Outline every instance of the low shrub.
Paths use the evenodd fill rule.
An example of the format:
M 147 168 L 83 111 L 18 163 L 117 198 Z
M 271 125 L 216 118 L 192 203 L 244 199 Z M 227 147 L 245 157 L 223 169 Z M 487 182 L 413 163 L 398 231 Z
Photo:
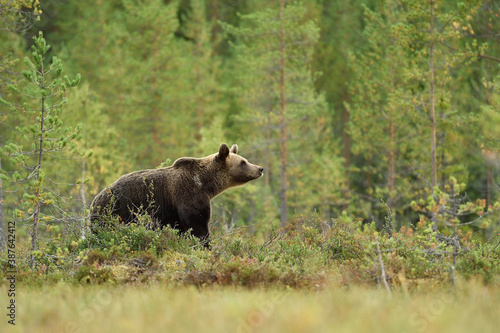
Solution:
M 413 227 L 404 227 L 393 233 L 377 232 L 372 224 L 362 224 L 360 220 L 345 215 L 327 222 L 321 220 L 317 215 L 312 215 L 299 218 L 282 229 L 278 222 L 271 223 L 261 234 L 248 236 L 244 228 L 225 231 L 218 229 L 212 231 L 211 250 L 205 249 L 196 238 L 167 227 L 157 232 L 147 227 L 149 222 L 123 225 L 111 220 L 83 239 L 68 235 L 63 237 L 59 234 L 40 244 L 37 253 L 31 253 L 27 244 L 18 246 L 17 278 L 20 283 L 42 285 L 65 281 L 78 284 L 93 284 L 160 283 L 203 286 L 218 285 L 253 287 L 277 285 L 301 288 L 314 288 L 331 283 L 376 285 L 382 284 L 382 270 L 390 287 L 419 288 L 424 284 L 435 286 L 449 286 L 451 279 L 450 272 L 455 260 L 455 273 L 465 279 L 480 278 L 487 284 L 498 283 L 500 274 L 500 247 L 492 243 L 472 239 L 471 234 L 444 235 L 434 231 L 430 222 L 424 221 Z M 0 256 L 1 277 L 4 284 L 8 266 L 7 255 L 3 252 Z M 30 253 L 37 257 L 37 265 L 32 269 L 28 265 Z

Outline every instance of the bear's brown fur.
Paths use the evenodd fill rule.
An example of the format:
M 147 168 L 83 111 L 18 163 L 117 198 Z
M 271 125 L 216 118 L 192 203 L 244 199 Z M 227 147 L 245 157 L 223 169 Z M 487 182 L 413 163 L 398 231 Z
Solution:
M 263 168 L 250 163 L 238 154 L 238 145 L 233 145 L 230 150 L 226 144 L 221 144 L 218 153 L 202 158 L 196 158 L 186 157 L 177 159 L 170 167 L 138 171 L 127 174 L 121 177 L 95 197 L 91 205 L 91 220 L 93 228 L 101 223 L 100 216 L 108 212 L 119 217 L 125 223 L 133 222 L 138 213 L 142 210 L 148 213 L 157 228 L 169 225 L 184 232 L 192 228 L 192 233 L 207 243 L 209 235 L 208 224 L 211 214 L 211 199 L 229 188 L 243 185 L 247 182 L 259 178 L 263 173 Z

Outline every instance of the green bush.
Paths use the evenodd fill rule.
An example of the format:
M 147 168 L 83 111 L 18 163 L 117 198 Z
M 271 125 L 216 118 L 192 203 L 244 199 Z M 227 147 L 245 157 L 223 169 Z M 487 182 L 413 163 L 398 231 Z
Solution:
M 486 283 L 491 283 L 496 280 L 499 281 L 500 273 L 500 246 L 494 246 L 493 244 L 489 243 L 474 242 L 472 248 L 461 256 L 459 258 L 457 265 L 457 271 L 466 278 L 480 278 Z
M 100 249 L 104 251 L 108 251 L 113 248 L 119 253 L 123 254 L 151 250 L 159 256 L 166 250 L 173 250 L 186 253 L 190 251 L 192 247 L 199 247 L 200 243 L 198 239 L 188 234 L 180 236 L 179 231 L 168 226 L 163 227 L 161 231 L 153 230 L 146 227 L 152 223 L 148 220 L 139 220 L 139 223 L 121 224 L 115 219 L 110 217 L 107 221 L 97 228 L 95 228 L 93 233 L 87 236 L 86 242 L 80 242 L 80 249 Z

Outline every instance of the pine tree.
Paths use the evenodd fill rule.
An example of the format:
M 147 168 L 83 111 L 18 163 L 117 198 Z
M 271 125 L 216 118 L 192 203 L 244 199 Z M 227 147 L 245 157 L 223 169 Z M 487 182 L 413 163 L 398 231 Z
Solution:
M 344 1 L 316 0 L 321 14 L 318 19 L 318 24 L 321 30 L 320 40 L 315 50 L 313 68 L 321 74 L 315 82 L 317 90 L 323 92 L 329 108 L 327 121 L 331 130 L 327 131 L 333 136 L 325 139 L 333 145 L 342 147 L 341 154 L 344 160 L 343 170 L 347 173 L 342 177 L 345 182 L 341 186 L 343 191 L 340 210 L 348 210 L 352 189 L 349 175 L 357 175 L 357 173 L 350 173 L 351 165 L 355 171 L 356 167 L 352 162 L 352 149 L 353 139 L 349 133 L 350 112 L 347 106 L 352 99 L 357 96 L 351 96 L 352 90 L 349 89 L 349 83 L 353 75 L 352 69 L 349 65 L 350 54 L 356 50 L 362 49 L 367 44 L 361 35 L 364 23 L 363 17 L 364 13 L 363 7 L 374 8 L 379 1 L 356 0 Z
M 8 93 L 6 87 L 10 84 L 14 84 L 18 81 L 19 73 L 15 70 L 17 59 L 15 53 L 19 51 L 23 46 L 21 33 L 30 28 L 39 17 L 41 12 L 38 1 L 24 0 L 4 0 L 0 2 L 0 98 L 5 98 Z M 3 182 L 0 178 L 0 250 L 5 249 L 5 236 L 4 205 Z M 8 116 L 0 110 L 0 126 L 3 126 Z M 0 139 L 1 145 L 3 143 L 5 132 Z M 0 170 L 2 162 L 0 156 Z
M 288 179 L 289 173 L 296 172 L 313 157 L 317 135 L 315 124 L 319 116 L 325 109 L 323 97 L 314 91 L 314 74 L 311 69 L 311 63 L 314 46 L 319 37 L 319 30 L 312 20 L 305 18 L 306 10 L 302 4 L 293 2 L 285 4 L 281 2 L 279 7 L 268 6 L 265 10 L 241 16 L 241 27 L 235 27 L 227 24 L 223 25 L 224 29 L 235 41 L 233 46 L 242 81 L 237 83 L 242 89 L 240 93 L 244 102 L 250 109 L 247 115 L 242 115 L 241 120 L 250 125 L 253 133 L 249 133 L 253 148 L 261 152 L 265 159 L 264 166 L 267 173 L 266 184 L 274 186 L 272 179 L 274 172 L 274 153 L 279 152 L 279 176 L 280 217 L 282 225 L 286 221 L 289 207 L 287 192 L 296 185 Z
M 34 38 L 34 44 L 32 48 L 32 59 L 25 57 L 25 64 L 28 69 L 22 72 L 27 83 L 18 86 L 10 85 L 9 89 L 23 97 L 25 103 L 17 106 L 1 98 L 1 103 L 24 116 L 25 122 L 16 126 L 17 140 L 5 145 L 0 152 L 19 168 L 12 173 L 9 181 L 19 189 L 8 192 L 22 194 L 22 205 L 16 210 L 15 215 L 21 220 L 30 221 L 31 251 L 32 251 L 30 263 L 31 267 L 35 265 L 39 225 L 44 222 L 63 220 L 65 212 L 61 205 L 62 198 L 55 187 L 56 181 L 48 177 L 45 167 L 46 160 L 75 152 L 76 142 L 79 137 L 80 127 L 74 128 L 65 128 L 60 117 L 62 108 L 67 101 L 66 96 L 69 89 L 77 85 L 80 80 L 79 74 L 75 79 L 70 79 L 66 76 L 62 76 L 63 70 L 61 61 L 54 56 L 52 62 L 47 64 L 46 54 L 50 48 L 40 31 L 39 36 Z M 2 177 L 9 175 L 6 169 L 2 169 Z
M 495 191 L 496 184 L 498 184 L 500 165 L 500 74 L 494 81 L 490 82 L 484 79 L 484 85 L 489 92 L 487 102 L 481 107 L 482 111 L 479 120 L 480 134 L 478 137 L 478 142 L 486 164 L 486 207 L 487 211 L 493 206 L 495 201 L 498 200 L 498 191 Z M 489 239 L 493 234 L 494 224 L 491 224 L 489 230 Z M 497 225 L 499 224 L 497 219 Z
M 159 0 L 146 3 L 134 0 L 125 0 L 104 3 L 98 15 L 93 16 L 95 5 L 84 5 L 81 9 L 79 3 L 72 3 L 67 12 L 79 11 L 76 15 L 84 16 L 87 20 L 61 22 L 77 32 L 78 37 L 66 42 L 67 51 L 65 59 L 91 72 L 88 78 L 89 83 L 103 107 L 103 112 L 108 115 L 118 131 L 128 135 L 122 135 L 118 148 L 125 148 L 121 153 L 124 161 L 117 161 L 120 165 L 127 164 L 128 169 L 150 168 L 159 164 L 167 158 L 200 154 L 201 127 L 210 126 L 213 115 L 223 109 L 219 103 L 218 60 L 213 55 L 213 48 L 209 33 L 211 22 L 207 22 L 203 2 L 194 0 L 190 6 L 176 2 L 167 3 Z M 85 45 L 96 45 L 90 49 Z
M 460 173 L 465 174 L 466 170 L 460 170 L 458 165 L 450 163 L 453 157 L 451 154 L 457 149 L 452 146 L 459 142 L 448 139 L 457 134 L 457 129 L 464 119 L 452 103 L 453 79 L 452 73 L 457 68 L 465 66 L 478 59 L 477 54 L 484 54 L 487 44 L 478 44 L 476 39 L 472 39 L 470 43 L 462 44 L 463 37 L 471 30 L 471 21 L 482 2 L 477 0 L 470 0 L 465 2 L 452 4 L 442 0 L 429 0 L 418 2 L 402 0 L 401 3 L 406 12 L 407 18 L 400 26 L 398 32 L 398 40 L 411 51 L 412 66 L 408 72 L 408 77 L 425 89 L 415 89 L 415 96 L 417 107 L 425 110 L 428 121 L 428 131 L 430 138 L 430 182 L 432 187 L 443 186 L 444 181 L 452 175 L 460 179 Z M 434 230 L 437 230 L 437 223 L 435 218 Z
M 0 3 L 0 31 L 20 32 L 29 29 L 39 17 L 41 13 L 39 1 L 25 0 L 2 0 Z
M 365 7 L 365 26 L 362 37 L 365 42 L 364 48 L 350 56 L 350 67 L 353 73 L 353 78 L 350 85 L 352 98 L 350 103 L 345 103 L 350 115 L 349 133 L 353 141 L 352 152 L 364 165 L 357 170 L 353 168 L 353 174 L 359 175 L 358 183 L 362 196 L 366 196 L 366 202 L 372 207 L 369 212 L 363 212 L 376 219 L 377 227 L 391 229 L 391 221 L 386 221 L 387 209 L 394 213 L 398 201 L 406 202 L 408 194 L 415 190 L 415 186 L 402 181 L 412 166 L 405 162 L 413 151 L 418 151 L 420 135 L 414 119 L 411 115 L 411 97 L 404 69 L 410 65 L 405 50 L 397 41 L 393 28 L 401 21 L 400 8 L 389 0 L 380 4 L 376 12 Z M 380 214 L 375 213 L 378 207 Z

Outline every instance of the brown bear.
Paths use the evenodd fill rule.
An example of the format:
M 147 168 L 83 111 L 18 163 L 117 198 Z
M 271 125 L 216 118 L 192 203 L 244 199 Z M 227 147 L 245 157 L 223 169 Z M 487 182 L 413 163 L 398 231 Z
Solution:
M 229 188 L 243 185 L 249 181 L 259 178 L 263 173 L 263 167 L 250 163 L 238 154 L 238 145 L 233 145 L 230 150 L 226 144 L 221 144 L 217 153 L 201 158 L 186 157 L 177 159 L 170 167 L 137 171 L 124 175 L 98 194 L 94 199 L 91 205 L 91 223 L 93 227 L 101 223 L 100 216 L 107 212 L 117 216 L 125 223 L 133 222 L 141 210 L 147 212 L 151 217 L 155 228 L 159 228 L 169 225 L 182 233 L 191 229 L 192 234 L 201 239 L 204 244 L 208 247 L 209 237 L 208 225 L 211 215 L 211 199 Z

